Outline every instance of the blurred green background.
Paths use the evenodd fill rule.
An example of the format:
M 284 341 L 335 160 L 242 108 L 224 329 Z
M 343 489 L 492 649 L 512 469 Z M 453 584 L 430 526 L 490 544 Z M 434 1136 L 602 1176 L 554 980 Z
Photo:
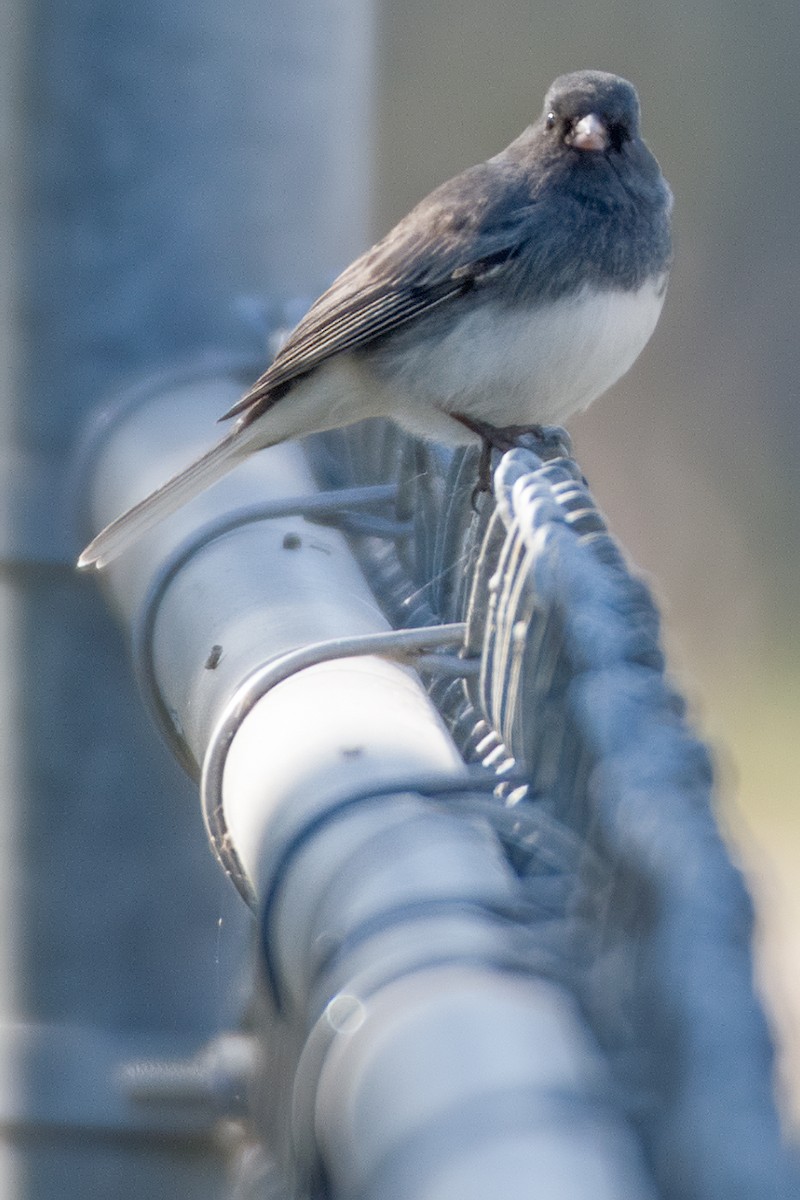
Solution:
M 795 1120 L 800 1120 L 800 808 L 800 660 L 795 629 L 800 565 L 796 532 L 800 515 L 797 304 L 800 255 L 797 214 L 798 145 L 796 61 L 800 40 L 800 6 L 789 0 L 642 4 L 634 0 L 601 0 L 568 8 L 519 0 L 438 0 L 382 4 L 378 32 L 378 194 L 375 234 L 382 232 L 436 183 L 500 149 L 539 113 L 545 90 L 555 75 L 585 66 L 621 73 L 641 91 L 645 134 L 675 192 L 676 259 L 667 304 L 654 340 L 629 376 L 571 427 L 579 458 L 613 529 L 651 581 L 662 604 L 669 657 L 702 732 L 717 750 L 721 819 L 757 897 L 760 927 L 759 968 L 778 1025 Z
M 568 8 L 519 0 L 405 1 L 382 6 L 380 27 L 379 220 L 381 231 L 441 179 L 498 150 L 538 115 L 547 86 L 558 73 L 591 66 L 623 74 L 639 88 L 646 136 L 675 192 L 676 263 L 660 328 L 630 376 L 571 426 L 579 458 L 611 526 L 652 582 L 663 609 L 669 658 L 700 729 L 717 751 L 721 817 L 757 897 L 760 929 L 759 966 L 779 1028 L 795 1119 L 800 1117 L 800 822 L 800 655 L 796 646 L 796 601 L 799 583 L 800 451 L 798 300 L 798 125 L 796 121 L 796 58 L 800 44 L 800 7 L 789 0 L 642 4 L 633 0 L 603 0 Z

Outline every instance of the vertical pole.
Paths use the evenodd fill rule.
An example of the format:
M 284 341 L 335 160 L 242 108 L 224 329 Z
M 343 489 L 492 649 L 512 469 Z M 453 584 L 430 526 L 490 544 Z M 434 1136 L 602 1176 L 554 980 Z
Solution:
M 91 1105 L 110 1086 L 107 1063 L 152 1053 L 181 1055 L 237 1022 L 248 988 L 246 915 L 208 852 L 195 791 L 161 749 L 132 691 L 125 651 L 90 578 L 76 576 L 70 516 L 74 449 L 86 417 L 112 386 L 181 357 L 256 349 L 261 338 L 241 321 L 249 298 L 263 294 L 274 312 L 296 297 L 310 297 L 365 243 L 369 197 L 372 25 L 370 0 L 235 0 L 229 5 L 81 0 L 6 1 L 0 16 L 0 263 L 0 405 L 0 798 L 4 809 L 0 850 L 0 1079 L 0 1194 L 11 1197 L 219 1197 L 223 1160 L 209 1139 L 147 1138 L 147 1118 L 125 1104 Z M 130 1139 L 127 1116 L 146 1133 Z M 31 1137 L 46 1124 L 53 1137 Z
M 18 987 L 17 968 L 20 933 L 18 916 L 24 893 L 24 872 L 19 863 L 19 810 L 23 790 L 22 745 L 12 722 L 19 705 L 22 672 L 17 657 L 16 632 L 22 620 L 21 598 L 17 590 L 7 585 L 5 572 L 0 573 L 0 798 L 2 802 L 2 835 L 0 845 L 0 1018 L 6 1023 L 19 1011 L 15 1002 Z M 0 483 L 4 499 L 10 491 L 8 479 L 8 444 L 16 348 L 19 343 L 17 277 L 19 169 L 22 151 L 17 108 L 21 92 L 20 57 L 24 0 L 9 0 L 0 7 L 0 447 Z M 20 1195 L 21 1162 L 10 1146 L 0 1140 L 0 1194 Z M 3 506 L 0 510 L 0 528 L 7 529 L 10 519 Z

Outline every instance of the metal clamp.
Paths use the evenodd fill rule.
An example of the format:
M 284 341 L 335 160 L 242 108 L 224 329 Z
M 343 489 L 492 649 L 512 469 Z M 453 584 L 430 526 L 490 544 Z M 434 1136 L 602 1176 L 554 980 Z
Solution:
M 261 903 L 262 955 L 267 983 L 277 1011 L 282 1011 L 283 1007 L 277 971 L 266 935 L 270 927 L 277 898 L 292 863 L 300 851 L 323 829 L 360 807 L 370 804 L 382 804 L 392 797 L 411 794 L 430 800 L 493 793 L 500 781 L 495 773 L 482 767 L 465 769 L 462 773 L 452 775 L 418 776 L 386 783 L 375 783 L 348 792 L 326 806 L 323 811 L 308 815 L 281 848 L 276 862 L 270 873 L 269 886 Z M 434 900 L 425 911 L 430 911 L 442 902 Z
M 466 674 L 471 668 L 468 660 L 428 652 L 444 646 L 463 646 L 465 627 L 463 623 L 331 639 L 298 648 L 262 666 L 245 679 L 227 705 L 209 741 L 202 772 L 201 803 L 209 838 L 219 862 L 247 904 L 252 908 L 256 908 L 257 898 L 239 857 L 229 838 L 223 807 L 222 786 L 226 760 L 230 746 L 244 718 L 273 687 L 308 667 L 336 659 L 375 655 L 399 662 L 411 662 L 438 671 L 458 668 L 458 674 Z
M 132 627 L 132 651 L 138 682 L 152 715 L 171 749 L 187 772 L 195 779 L 200 774 L 199 766 L 191 750 L 176 727 L 171 714 L 163 702 L 155 671 L 153 639 L 158 609 L 170 584 L 188 562 L 206 546 L 230 532 L 248 524 L 295 515 L 316 519 L 354 511 L 371 510 L 393 500 L 396 494 L 396 485 L 388 484 L 332 490 L 245 506 L 223 514 L 203 524 L 177 546 L 162 562 L 150 585 Z

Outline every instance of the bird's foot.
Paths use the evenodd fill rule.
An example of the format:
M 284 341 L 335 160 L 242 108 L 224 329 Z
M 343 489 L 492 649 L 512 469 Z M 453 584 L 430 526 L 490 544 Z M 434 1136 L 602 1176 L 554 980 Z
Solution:
M 481 439 L 485 452 L 487 447 L 489 451 L 496 450 L 503 453 L 517 445 L 515 435 L 526 430 L 522 427 L 513 426 L 504 428 L 497 427 L 478 419 L 459 414 L 452 414 L 453 418 Z
M 459 414 L 453 414 L 455 419 L 481 439 L 481 452 L 478 468 L 478 479 L 471 499 L 475 508 L 479 494 L 492 491 L 492 451 L 502 454 L 517 447 L 530 449 L 545 461 L 558 457 L 570 457 L 572 453 L 571 438 L 561 426 L 519 425 L 497 427 L 476 419 Z
M 485 447 L 503 453 L 516 447 L 529 448 L 545 459 L 561 456 L 571 456 L 572 452 L 571 440 L 565 429 L 556 425 L 514 425 L 502 427 L 494 426 L 486 422 L 460 414 L 453 414 L 454 419 L 479 437 Z

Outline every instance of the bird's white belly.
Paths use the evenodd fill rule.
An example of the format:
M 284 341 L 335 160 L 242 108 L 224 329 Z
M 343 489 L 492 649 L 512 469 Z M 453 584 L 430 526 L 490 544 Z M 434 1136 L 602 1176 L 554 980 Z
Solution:
M 393 417 L 414 432 L 450 441 L 466 441 L 470 435 L 443 414 L 459 413 L 498 427 L 558 423 L 588 406 L 630 368 L 652 334 L 664 301 L 664 281 L 649 281 L 636 292 L 583 290 L 578 296 L 556 301 L 526 312 L 489 305 L 471 311 L 443 337 L 422 340 L 416 348 L 405 350 L 392 381 L 395 396 Z

